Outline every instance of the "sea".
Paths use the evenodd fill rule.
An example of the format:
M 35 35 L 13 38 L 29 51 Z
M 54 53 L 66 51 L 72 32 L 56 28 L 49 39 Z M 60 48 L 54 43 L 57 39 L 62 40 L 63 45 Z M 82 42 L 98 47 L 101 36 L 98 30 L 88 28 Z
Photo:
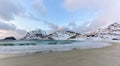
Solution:
M 17 54 L 17 55 L 24 54 L 40 53 L 56 52 L 61 51 L 68 51 L 76 49 L 85 49 L 96 48 L 100 48 L 112 45 L 108 43 L 99 42 L 87 41 L 70 40 L 0 40 L 0 58 L 2 57 L 3 59 L 4 55 L 6 57 L 10 56 L 14 55 L 13 56 Z
M 0 46 L 22 46 L 35 45 L 52 45 L 65 44 L 71 44 L 75 42 L 81 42 L 83 41 L 71 40 L 0 40 Z

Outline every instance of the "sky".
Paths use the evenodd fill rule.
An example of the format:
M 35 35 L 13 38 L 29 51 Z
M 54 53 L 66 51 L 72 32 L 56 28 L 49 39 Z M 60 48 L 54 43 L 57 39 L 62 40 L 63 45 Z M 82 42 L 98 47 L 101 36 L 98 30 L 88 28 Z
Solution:
M 0 0 L 0 39 L 2 39 L 9 36 L 13 36 L 19 39 L 23 37 L 26 33 L 28 31 L 29 31 L 37 29 L 46 30 L 44 31 L 51 32 L 65 30 L 69 30 L 74 31 L 80 33 L 84 33 L 103 26 L 116 22 L 120 23 L 120 0 Z

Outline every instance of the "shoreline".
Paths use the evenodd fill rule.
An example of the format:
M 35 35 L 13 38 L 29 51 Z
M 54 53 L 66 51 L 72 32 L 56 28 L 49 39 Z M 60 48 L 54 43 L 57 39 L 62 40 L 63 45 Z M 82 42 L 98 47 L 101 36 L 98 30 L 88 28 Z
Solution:
M 82 42 L 82 43 L 67 44 L 62 46 L 62 45 L 56 45 L 54 47 L 49 45 L 50 47 L 53 47 L 50 49 L 50 48 L 47 48 L 45 47 L 45 49 L 48 49 L 44 51 L 42 50 L 41 51 L 36 51 L 34 50 L 34 51 L 31 51 L 30 52 L 28 51 L 29 52 L 19 51 L 17 52 L 16 50 L 18 50 L 16 47 L 13 46 L 14 47 L 10 46 L 10 48 L 8 47 L 5 49 L 6 46 L 4 47 L 5 50 L 8 50 L 9 51 L 9 48 L 11 52 L 6 52 L 7 51 L 1 50 L 1 48 L 4 48 L 2 47 L 0 48 L 0 60 L 1 58 L 18 57 L 18 56 L 26 56 L 26 55 L 32 55 L 32 54 L 49 54 L 49 53 L 57 53 L 57 52 L 69 52 L 69 51 L 74 51 L 74 50 L 87 50 L 88 49 L 89 50 L 89 49 L 95 49 L 95 48 L 104 48 L 104 47 L 111 46 L 111 43 L 108 43 L 108 42 L 95 42 L 96 41 Z M 26 46 L 26 48 L 31 49 L 31 48 L 35 48 L 35 46 L 34 47 L 30 46 L 30 48 L 29 48 L 29 46 L 28 47 Z M 20 48 L 21 46 L 17 48 L 22 49 L 22 48 Z M 24 46 L 22 46 L 24 50 Z M 44 46 L 41 46 L 41 47 L 44 47 Z M 12 48 L 12 51 L 11 51 L 11 48 Z M 3 52 L 1 53 L 1 51 Z M 15 53 L 14 51 L 16 51 Z M 40 48 L 40 47 L 37 47 Z M 79 45 L 81 45 L 79 46 Z M 57 46 L 59 46 L 57 47 Z M 14 48 L 16 48 L 14 49 Z M 13 50 L 15 50 L 13 51 Z M 19 52 L 21 52 L 19 53 Z M 39 46 L 39 45 L 38 45 Z M 42 48 L 41 48 L 42 49 Z M 44 48 L 43 49 L 44 49 Z M 11 53 L 12 52 L 12 53 Z
M 81 50 L 75 50 L 60 52 L 46 53 L 42 53 L 44 54 L 39 53 L 28 55 L 15 57 L 0 59 L 0 66 L 120 66 L 120 62 L 119 64 L 120 58 L 120 51 L 119 53 L 120 48 L 120 44 L 119 42 L 115 43 L 117 42 L 111 42 L 112 44 L 112 46 L 111 46 L 100 48 L 87 49 Z
M 23 53 L 23 54 L 27 53 L 31 53 L 44 52 L 50 52 L 48 51 L 54 52 L 65 51 L 69 51 L 75 49 L 85 49 L 96 48 L 100 48 L 108 46 L 111 46 L 111 44 L 107 42 L 97 42 L 90 41 L 86 42 L 75 42 L 71 44 L 61 44 L 53 45 L 55 44 L 45 45 L 35 45 L 31 46 L 33 45 L 25 46 L 0 46 L 0 54 L 5 54 L 9 53 L 7 54 L 12 53 L 10 54 L 15 53 L 16 55 L 16 53 L 20 54 L 18 53 Z

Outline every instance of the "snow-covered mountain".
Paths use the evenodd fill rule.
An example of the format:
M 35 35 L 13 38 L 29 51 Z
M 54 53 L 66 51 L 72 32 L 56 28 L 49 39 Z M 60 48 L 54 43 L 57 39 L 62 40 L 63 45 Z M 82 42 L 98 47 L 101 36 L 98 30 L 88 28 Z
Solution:
M 72 39 L 77 40 L 75 39 L 80 40 L 120 40 L 120 24 L 118 23 L 114 23 L 109 25 L 98 29 L 90 32 L 88 32 L 82 35 L 78 33 L 70 31 L 57 31 L 47 35 L 46 32 L 39 29 L 40 30 L 34 30 L 27 33 L 23 39 L 33 39 L 48 40 L 52 40 L 50 39 L 55 40 L 65 40 Z
M 118 23 L 114 23 L 112 24 L 111 24 L 105 27 L 101 28 L 98 29 L 87 33 L 82 35 L 82 36 L 78 38 L 76 39 L 80 39 L 84 38 L 82 39 L 95 40 L 120 40 L 120 24 Z
M 35 30 L 28 32 L 27 33 L 23 39 L 24 40 L 37 39 L 42 40 L 49 39 L 53 39 L 49 37 L 48 38 L 46 32 L 40 29 L 37 30 Z
M 52 33 L 48 35 L 50 37 L 56 40 L 66 40 L 72 38 L 74 38 L 74 36 L 79 35 L 81 34 L 71 31 L 58 31 L 53 33 Z
M 72 38 L 74 38 L 74 36 L 79 35 L 81 34 L 70 31 L 58 31 L 47 35 L 45 31 L 38 29 L 39 30 L 35 30 L 28 32 L 27 33 L 23 39 L 24 40 L 36 39 L 43 40 L 52 40 L 50 39 L 55 40 L 66 40 Z

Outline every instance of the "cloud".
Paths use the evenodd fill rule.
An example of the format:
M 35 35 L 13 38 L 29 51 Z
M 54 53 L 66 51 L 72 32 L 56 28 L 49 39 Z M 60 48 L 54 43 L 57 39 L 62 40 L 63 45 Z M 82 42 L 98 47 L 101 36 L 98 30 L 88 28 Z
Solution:
M 50 29 L 54 31 L 57 31 L 59 28 L 59 26 L 54 24 L 50 22 L 45 22 L 45 23 L 49 28 Z
M 69 31 L 71 29 L 66 26 L 59 26 L 58 32 L 59 31 Z
M 79 25 L 71 29 L 73 31 L 77 32 L 78 33 L 82 33 L 82 34 L 86 32 L 90 31 L 94 29 L 95 29 L 97 28 L 93 28 L 90 24 L 91 23 L 87 21 L 85 22 L 81 25 Z
M 21 38 L 25 35 L 26 31 L 27 30 L 20 29 L 18 28 L 13 24 L 12 23 L 0 22 L 0 35 L 3 37 L 13 36 L 19 39 L 20 38 Z
M 8 21 L 15 19 L 15 16 L 20 15 L 23 11 L 22 7 L 21 6 L 19 2 L 18 4 L 18 0 L 17 1 L 13 0 L 8 0 L 10 1 L 6 0 L 0 0 L 0 19 Z
M 71 11 L 83 9 L 104 9 L 109 7 L 114 1 L 115 0 L 64 0 L 63 5 L 64 9 L 65 7 L 66 9 Z
M 25 35 L 27 31 L 23 29 L 17 29 L 14 31 L 21 35 Z
M 0 22 L 0 29 L 5 30 L 16 30 L 16 26 L 15 25 L 10 23 Z
M 49 28 L 48 32 L 50 33 L 58 31 L 66 31 L 71 29 L 67 27 L 69 26 L 64 26 L 56 25 L 53 23 L 49 22 L 45 22 L 45 23 L 48 27 Z
M 91 21 L 87 23 L 90 23 L 88 27 L 87 24 L 84 23 L 83 26 L 79 26 L 75 28 L 78 29 L 78 27 L 80 31 L 83 32 L 90 30 L 95 29 L 102 26 L 116 22 L 120 23 L 120 0 L 64 0 L 64 1 L 63 5 L 66 10 L 71 12 L 83 10 L 87 10 L 86 13 L 88 10 L 88 13 L 90 9 L 91 10 L 95 11 L 99 13 L 96 17 L 97 18 L 95 18 Z M 87 22 L 87 19 L 86 20 Z
M 45 5 L 43 4 L 43 0 L 34 0 L 32 4 L 33 8 L 37 10 L 41 15 L 45 15 L 46 11 Z
M 3 38 L 12 36 L 16 38 L 16 39 L 20 39 L 24 37 L 24 35 L 20 34 L 19 33 L 15 31 L 9 30 L 5 31 L 7 30 L 0 30 L 0 39 L 5 39 Z
M 71 20 L 70 21 L 66 26 L 58 25 L 53 24 L 55 23 L 49 22 L 45 22 L 45 25 L 46 23 L 49 29 L 48 32 L 51 33 L 58 31 L 73 31 L 79 33 L 84 33 L 93 29 L 92 25 L 90 25 L 91 23 L 87 21 L 82 24 L 84 25 L 76 25 L 75 21 L 76 22 L 77 21 Z
M 34 13 L 31 13 L 32 11 L 27 11 L 30 10 L 32 8 L 34 8 L 34 11 L 33 12 L 35 12 L 36 9 L 41 15 L 44 15 L 46 11 L 45 7 L 43 3 L 43 0 L 32 0 L 34 1 L 30 0 L 31 2 L 28 4 L 24 5 L 23 5 L 25 1 L 23 0 L 8 0 L 10 1 L 6 0 L 0 0 L 0 20 L 7 21 L 15 20 L 16 18 L 16 17 L 29 19 L 38 20 L 36 21 L 41 20 L 35 16 Z M 32 1 L 32 6 L 28 5 L 31 4 Z M 28 7 L 29 6 L 29 9 Z
M 70 28 L 75 28 L 76 26 L 76 24 L 74 20 L 71 20 L 68 25 Z

